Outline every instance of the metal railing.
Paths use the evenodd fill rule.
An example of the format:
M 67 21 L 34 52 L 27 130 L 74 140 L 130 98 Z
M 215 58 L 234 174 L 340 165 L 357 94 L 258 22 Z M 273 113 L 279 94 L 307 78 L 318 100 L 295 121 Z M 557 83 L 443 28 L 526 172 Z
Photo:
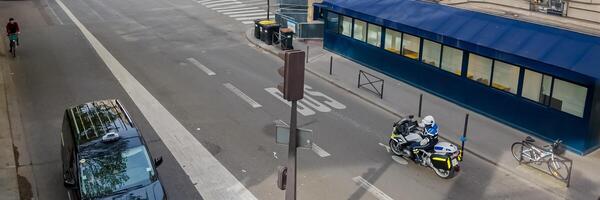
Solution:
M 528 142 L 527 143 L 523 142 L 521 146 L 519 160 L 518 158 L 519 165 L 526 164 L 531 167 L 540 171 L 555 178 L 560 181 L 565 183 L 567 188 L 570 186 L 571 172 L 572 172 L 573 162 L 572 160 L 557 154 L 544 148 Z M 564 164 L 567 170 L 567 175 L 564 179 L 552 173 L 558 173 L 556 172 L 552 172 L 551 165 L 555 164 L 557 163 Z M 546 170 L 541 168 L 543 163 L 547 164 Z M 522 157 L 530 157 L 526 160 Z M 532 162 L 536 165 L 531 165 Z
M 383 97 L 384 80 L 362 70 L 359 70 L 358 81 L 358 89 L 362 86 L 368 85 L 372 86 L 370 88 L 366 87 L 365 87 L 368 91 L 372 92 L 377 95 L 382 99 Z M 361 82 L 362 78 L 360 77 L 364 77 L 364 79 L 368 82 L 364 83 Z M 380 83 L 380 87 L 376 87 L 376 83 Z

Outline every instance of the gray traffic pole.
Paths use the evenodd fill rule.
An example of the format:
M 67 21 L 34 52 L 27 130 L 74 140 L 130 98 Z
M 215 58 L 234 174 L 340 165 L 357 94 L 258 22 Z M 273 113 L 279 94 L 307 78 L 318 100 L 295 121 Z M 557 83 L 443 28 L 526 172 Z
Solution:
M 266 12 L 267 16 L 267 20 L 270 20 L 269 14 L 270 12 L 270 0 L 267 0 L 267 14 Z
M 420 94 L 419 101 L 418 111 L 418 115 L 419 119 L 421 117 L 422 109 L 422 104 L 423 94 Z
M 290 126 L 289 145 L 288 160 L 287 179 L 285 196 L 285 200 L 296 200 L 296 167 L 297 161 L 296 163 L 297 145 L 297 102 L 292 100 L 291 111 Z
M 306 51 L 306 63 L 308 63 L 309 53 L 309 47 L 307 44 Z
M 330 59 L 329 74 L 332 75 L 332 66 L 333 58 L 331 55 Z
M 461 138 L 461 149 L 460 156 L 463 161 L 464 159 L 463 155 L 464 153 L 464 149 L 465 141 L 467 140 L 466 135 L 467 137 L 467 131 L 469 118 L 469 114 L 467 113 L 465 117 L 465 121 L 464 125 L 463 134 Z

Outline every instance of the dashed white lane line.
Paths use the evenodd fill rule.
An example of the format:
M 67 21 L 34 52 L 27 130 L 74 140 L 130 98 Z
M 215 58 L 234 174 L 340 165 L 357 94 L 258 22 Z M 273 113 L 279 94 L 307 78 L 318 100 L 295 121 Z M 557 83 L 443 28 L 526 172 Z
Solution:
M 314 143 L 312 143 L 312 148 L 313 152 L 314 152 L 321 157 L 327 157 L 331 155 L 332 154 L 330 154 L 316 144 Z
M 212 76 L 216 75 L 216 73 L 211 70 L 207 67 L 202 64 L 194 58 L 187 58 L 188 61 L 206 73 L 207 75 Z
M 223 85 L 239 97 L 248 103 L 254 108 L 258 108 L 263 106 L 259 104 L 244 93 L 240 90 L 234 86 L 230 83 L 226 83 Z
M 250 20 L 261 19 L 266 18 L 266 16 L 264 13 L 263 16 L 250 17 L 238 18 L 234 18 L 239 21 L 246 20 Z M 276 17 L 272 15 L 271 14 L 270 18 L 273 19 Z
M 372 194 L 379 200 L 393 200 L 393 199 L 377 188 L 366 180 L 360 176 L 358 176 L 351 179 L 358 184 L 366 190 Z
M 209 200 L 219 199 L 232 200 L 240 199 L 247 200 L 256 200 L 257 198 L 220 163 L 170 112 L 141 84 L 126 69 L 72 13 L 63 3 L 61 0 L 56 0 L 57 3 L 78 28 L 102 60 L 124 89 L 175 158 L 203 198 Z

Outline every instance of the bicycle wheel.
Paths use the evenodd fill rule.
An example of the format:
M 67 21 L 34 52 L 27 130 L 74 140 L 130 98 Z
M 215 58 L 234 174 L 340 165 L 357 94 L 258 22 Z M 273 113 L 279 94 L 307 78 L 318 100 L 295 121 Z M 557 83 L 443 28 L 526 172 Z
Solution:
M 529 147 L 524 146 L 522 142 L 516 142 L 512 144 L 511 149 L 512 154 L 514 158 L 518 161 L 525 161 L 526 158 L 527 160 L 527 156 L 525 157 L 521 156 L 524 154 L 520 151 L 527 149 Z M 531 157 L 530 155 L 529 157 Z
M 11 51 L 13 57 L 16 57 L 16 45 L 14 41 L 11 41 L 10 44 L 12 51 L 12 53 Z
M 563 161 L 556 159 L 552 159 L 548 161 L 548 168 L 551 174 L 557 178 L 561 180 L 565 180 L 568 178 L 569 170 L 567 166 Z

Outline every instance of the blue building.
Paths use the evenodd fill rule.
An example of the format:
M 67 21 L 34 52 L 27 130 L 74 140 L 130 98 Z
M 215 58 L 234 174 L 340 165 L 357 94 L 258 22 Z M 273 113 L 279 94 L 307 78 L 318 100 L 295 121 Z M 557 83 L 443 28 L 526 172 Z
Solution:
M 324 48 L 383 73 L 511 126 L 547 140 L 562 139 L 569 149 L 581 154 L 589 153 L 600 146 L 600 38 L 567 30 L 415 0 L 380 0 L 376 1 L 354 0 L 326 0 L 316 6 L 323 15 L 325 23 Z

